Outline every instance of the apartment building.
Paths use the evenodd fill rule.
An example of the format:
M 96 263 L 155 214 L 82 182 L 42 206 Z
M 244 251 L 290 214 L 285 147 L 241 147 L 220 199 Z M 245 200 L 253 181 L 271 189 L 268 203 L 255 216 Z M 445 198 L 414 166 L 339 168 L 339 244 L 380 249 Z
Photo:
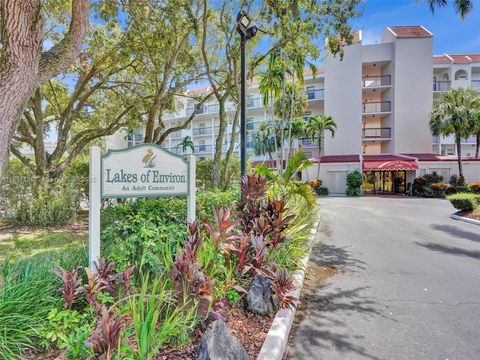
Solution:
M 422 26 L 387 27 L 382 34 L 380 44 L 363 45 L 361 31 L 356 34 L 354 44 L 346 47 L 343 60 L 327 55 L 324 67 L 319 68 L 315 77 L 308 71 L 305 75 L 305 91 L 308 101 L 308 108 L 304 116 L 325 114 L 334 117 L 338 127 L 334 137 L 325 134 L 324 146 L 319 153 L 316 143 L 308 139 L 301 139 L 293 145 L 302 149 L 313 162 L 320 162 L 320 177 L 332 193 L 345 193 L 345 177 L 348 171 L 358 169 L 364 173 L 364 187 L 366 191 L 389 193 L 404 193 L 409 191 L 414 178 L 429 172 L 437 171 L 447 179 L 458 171 L 452 138 L 433 137 L 429 128 L 430 114 L 434 97 L 452 86 L 470 86 L 480 87 L 480 54 L 433 56 L 433 34 Z M 178 145 L 185 136 L 190 136 L 194 143 L 195 153 L 200 160 L 213 157 L 218 124 L 218 104 L 212 101 L 199 108 L 189 128 L 172 134 L 162 146 L 172 152 L 179 153 L 183 151 Z M 252 160 L 264 160 L 264 156 L 254 156 L 251 137 L 261 123 L 272 119 L 272 109 L 263 106 L 257 83 L 253 80 L 248 87 L 247 112 L 247 149 Z M 468 181 L 480 180 L 480 161 L 471 157 L 475 152 L 470 139 L 464 139 L 464 172 Z M 137 132 L 119 133 L 107 139 L 107 147 L 114 148 L 130 146 L 142 141 L 143 128 Z M 166 115 L 167 127 L 175 127 L 194 111 L 194 103 L 182 99 L 175 113 Z M 229 120 L 224 143 L 224 150 L 228 149 L 235 109 L 235 104 L 229 102 L 227 109 Z M 317 169 L 315 165 L 303 174 L 304 179 L 315 178 Z M 238 143 L 234 149 L 238 153 Z M 205 88 L 194 92 L 209 90 Z

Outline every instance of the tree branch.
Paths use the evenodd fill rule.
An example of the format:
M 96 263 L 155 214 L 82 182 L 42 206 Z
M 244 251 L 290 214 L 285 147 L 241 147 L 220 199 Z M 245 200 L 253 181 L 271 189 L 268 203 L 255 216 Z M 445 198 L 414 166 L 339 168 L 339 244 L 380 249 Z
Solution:
M 37 80 L 38 85 L 51 78 L 67 68 L 77 57 L 80 53 L 83 41 L 86 34 L 88 21 L 88 0 L 72 0 L 72 16 L 68 32 L 60 42 L 47 52 L 42 53 L 39 65 L 39 72 Z

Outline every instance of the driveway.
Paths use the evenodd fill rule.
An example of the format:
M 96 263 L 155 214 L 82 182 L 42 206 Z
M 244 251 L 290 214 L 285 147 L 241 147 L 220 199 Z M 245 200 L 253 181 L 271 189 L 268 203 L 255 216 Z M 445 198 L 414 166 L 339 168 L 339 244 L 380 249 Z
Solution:
M 367 359 L 480 360 L 480 226 L 460 222 L 448 218 L 454 208 L 445 200 L 430 199 L 365 197 L 361 198 L 330 197 L 321 199 L 321 225 L 312 254 L 301 304 L 286 355 L 287 359 L 315 359 L 328 360 Z

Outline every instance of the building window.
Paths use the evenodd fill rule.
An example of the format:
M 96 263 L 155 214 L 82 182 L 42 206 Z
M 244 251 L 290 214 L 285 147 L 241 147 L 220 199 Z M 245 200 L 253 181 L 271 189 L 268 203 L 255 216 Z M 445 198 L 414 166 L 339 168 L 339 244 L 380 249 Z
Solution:
M 457 70 L 455 74 L 455 80 L 461 80 L 459 79 L 466 80 L 468 79 L 468 75 L 466 71 L 464 70 Z
M 144 142 L 143 132 L 141 131 L 137 131 L 131 130 L 128 132 L 127 139 L 127 144 L 128 148 L 132 147 L 136 145 L 141 144 Z

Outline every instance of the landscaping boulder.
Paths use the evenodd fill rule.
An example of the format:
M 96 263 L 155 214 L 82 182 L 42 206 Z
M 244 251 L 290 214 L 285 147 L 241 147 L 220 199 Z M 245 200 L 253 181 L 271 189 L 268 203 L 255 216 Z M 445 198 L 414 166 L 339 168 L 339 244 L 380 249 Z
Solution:
M 253 313 L 261 315 L 268 315 L 272 313 L 274 309 L 274 303 L 272 298 L 271 281 L 268 279 L 257 274 L 254 278 L 250 288 L 246 297 L 246 304 L 247 310 Z
M 199 348 L 197 360 L 248 360 L 250 359 L 244 348 L 232 334 L 223 320 L 217 320 L 210 324 L 203 336 Z

